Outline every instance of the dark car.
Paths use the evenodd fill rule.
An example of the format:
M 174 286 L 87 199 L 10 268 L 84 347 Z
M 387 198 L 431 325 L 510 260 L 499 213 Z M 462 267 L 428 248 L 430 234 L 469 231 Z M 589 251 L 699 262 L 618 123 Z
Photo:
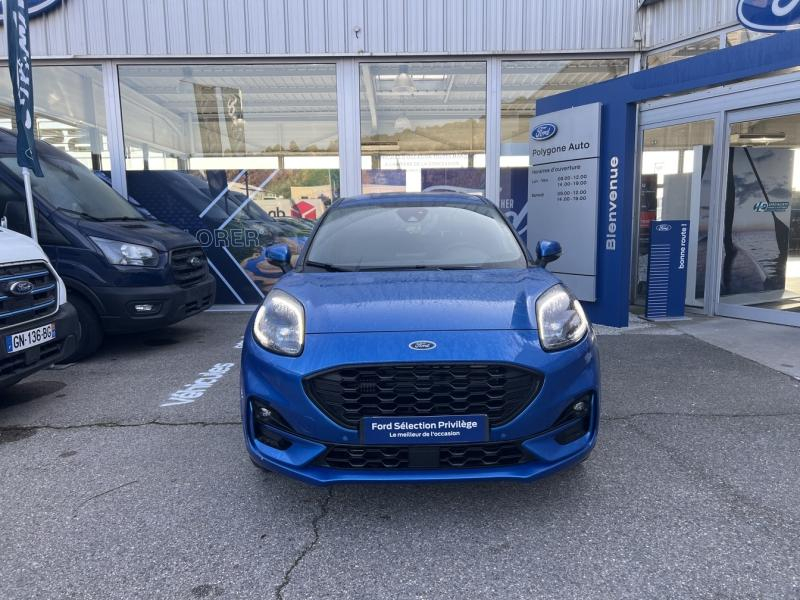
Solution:
M 203 249 L 193 237 L 171 225 L 146 218 L 129 203 L 96 177 L 90 170 L 63 152 L 43 142 L 36 143 L 44 178 L 32 177 L 39 242 L 66 285 L 69 300 L 78 312 L 82 332 L 74 358 L 79 359 L 93 353 L 101 344 L 104 334 L 127 333 L 161 328 L 203 311 L 215 302 L 216 282 L 210 273 Z M 5 218 L 9 228 L 24 234 L 30 234 L 22 179 L 16 158 L 16 139 L 14 133 L 0 129 L 0 217 Z

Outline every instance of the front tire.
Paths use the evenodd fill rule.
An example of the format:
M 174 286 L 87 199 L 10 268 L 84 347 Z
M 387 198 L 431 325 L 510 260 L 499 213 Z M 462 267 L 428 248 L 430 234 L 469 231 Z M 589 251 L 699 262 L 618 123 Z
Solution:
M 75 308 L 77 312 L 81 330 L 79 336 L 76 350 L 67 360 L 77 362 L 93 354 L 98 350 L 102 343 L 104 338 L 104 334 L 98 314 L 88 301 L 77 295 L 71 295 L 68 300 Z

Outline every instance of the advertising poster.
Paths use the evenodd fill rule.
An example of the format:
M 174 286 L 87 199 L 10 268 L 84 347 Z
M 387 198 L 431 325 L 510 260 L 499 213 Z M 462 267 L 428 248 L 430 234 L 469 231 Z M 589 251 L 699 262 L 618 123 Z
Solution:
M 528 243 L 527 235 L 528 231 L 528 168 L 521 167 L 517 168 L 500 168 L 500 194 L 499 207 L 520 235 L 524 242 Z
M 793 174 L 795 154 L 793 149 L 736 147 L 732 149 L 728 180 L 729 188 L 725 206 L 723 244 L 724 253 L 721 294 L 726 296 L 747 294 L 754 295 L 751 299 L 741 298 L 741 303 L 756 303 L 769 300 L 771 296 L 762 292 L 774 291 L 776 300 L 786 287 L 786 269 L 790 247 Z
M 481 168 L 444 168 L 428 169 L 422 168 L 421 173 L 421 184 L 423 192 L 457 192 L 461 193 L 483 195 L 485 188 L 485 170 Z
M 401 169 L 371 169 L 371 170 L 361 170 L 362 190 L 363 194 L 377 193 L 406 192 L 406 171 Z
M 279 173 L 275 170 L 217 171 L 128 171 L 128 196 L 157 219 L 174 225 L 192 234 L 203 247 L 209 258 L 210 267 L 218 281 L 218 302 L 222 304 L 251 304 L 260 302 L 281 274 L 280 270 L 266 262 L 266 248 L 277 243 L 287 243 L 295 258 L 310 235 L 314 223 L 303 216 L 325 210 L 321 200 L 295 202 L 290 198 L 285 198 L 285 208 L 275 210 L 276 216 L 270 215 L 255 199 L 265 196 L 269 185 Z

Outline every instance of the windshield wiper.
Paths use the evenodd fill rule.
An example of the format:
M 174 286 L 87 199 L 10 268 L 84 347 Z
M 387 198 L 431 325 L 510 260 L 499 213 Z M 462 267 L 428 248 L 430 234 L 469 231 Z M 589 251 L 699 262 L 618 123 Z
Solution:
M 58 207 L 56 210 L 63 212 L 69 213 L 88 220 L 95 221 L 101 221 L 101 219 L 87 213 L 70 209 L 63 207 Z
M 483 267 L 476 265 L 398 265 L 396 266 L 374 266 L 360 267 L 358 271 L 371 271 L 375 272 L 382 271 L 410 271 L 419 270 L 440 271 L 463 270 L 481 270 Z
M 140 217 L 121 216 L 119 217 L 108 217 L 98 218 L 97 220 L 106 222 L 107 221 L 143 221 L 147 219 Z
M 304 264 L 306 266 L 323 269 L 330 272 L 344 272 L 351 271 L 354 269 L 349 269 L 326 263 L 311 261 L 306 260 Z

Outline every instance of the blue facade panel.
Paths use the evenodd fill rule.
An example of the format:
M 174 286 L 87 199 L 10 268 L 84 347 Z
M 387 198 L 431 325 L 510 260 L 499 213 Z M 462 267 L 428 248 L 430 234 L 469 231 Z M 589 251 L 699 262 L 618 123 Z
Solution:
M 638 103 L 663 96 L 685 93 L 761 76 L 800 65 L 800 31 L 792 31 L 761 40 L 725 49 L 545 98 L 537 101 L 537 114 L 541 115 L 573 107 L 599 102 L 603 104 L 603 112 L 600 166 L 598 237 L 598 272 L 597 302 L 586 304 L 586 309 L 593 322 L 618 327 L 628 326 L 628 317 L 634 208 L 636 199 L 634 187 L 636 156 L 636 114 Z

